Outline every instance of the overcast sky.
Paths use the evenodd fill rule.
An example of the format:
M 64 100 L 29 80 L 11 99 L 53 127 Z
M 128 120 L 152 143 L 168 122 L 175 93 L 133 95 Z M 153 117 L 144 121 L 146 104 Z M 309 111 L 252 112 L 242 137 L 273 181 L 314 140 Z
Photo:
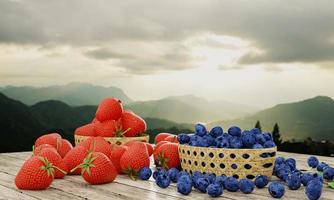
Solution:
M 315 1 L 295 0 L 288 1 L 262 0 L 229 1 L 217 0 L 171 0 L 167 1 L 147 0 L 134 1 L 124 0 L 120 1 L 100 0 L 89 1 L 81 0 L 74 1 L 62 0 L 29 0 L 15 1 L 1 0 L 0 5 L 0 85 L 27 85 L 42 86 L 56 84 L 64 84 L 75 81 L 87 82 L 100 85 L 121 87 L 131 98 L 143 100 L 159 98 L 170 95 L 193 94 L 211 99 L 223 99 L 256 106 L 269 106 L 277 103 L 293 101 L 320 95 L 334 96 L 334 1 Z

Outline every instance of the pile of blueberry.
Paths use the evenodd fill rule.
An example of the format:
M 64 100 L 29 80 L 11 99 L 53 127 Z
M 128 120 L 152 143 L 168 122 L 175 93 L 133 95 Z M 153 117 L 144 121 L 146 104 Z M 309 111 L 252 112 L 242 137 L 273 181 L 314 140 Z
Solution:
M 186 134 L 182 133 L 178 135 L 178 140 L 180 144 L 187 144 L 191 146 L 203 147 L 222 148 L 227 148 L 240 149 L 242 148 L 253 149 L 270 148 L 276 146 L 270 133 L 262 133 L 259 129 L 255 128 L 250 130 L 246 130 L 242 131 L 239 127 L 235 126 L 230 127 L 226 133 L 224 133 L 223 128 L 219 126 L 214 127 L 208 132 L 205 126 L 201 124 L 195 124 L 195 134 Z
M 247 179 L 241 179 L 239 180 L 234 177 L 218 176 L 208 173 L 203 174 L 197 171 L 190 174 L 184 171 L 180 171 L 179 169 L 173 168 L 167 170 L 163 168 L 158 168 L 152 173 L 151 168 L 143 168 L 139 173 L 139 178 L 143 180 L 148 180 L 153 173 L 153 178 L 158 186 L 162 188 L 166 188 L 172 183 L 170 182 L 176 183 L 177 191 L 185 196 L 192 192 L 193 188 L 202 193 L 206 193 L 212 197 L 217 197 L 222 195 L 224 191 L 235 192 L 240 191 L 246 194 L 252 193 L 255 188 L 263 188 L 269 183 L 268 190 L 270 195 L 275 198 L 282 198 L 285 192 L 285 185 L 292 190 L 298 190 L 302 185 L 305 186 L 305 193 L 309 200 L 316 200 L 320 198 L 322 191 L 324 180 L 330 181 L 334 179 L 334 168 L 323 162 L 320 163 L 316 157 L 312 156 L 308 160 L 308 165 L 318 171 L 318 173 L 303 172 L 297 169 L 295 159 L 291 158 L 284 159 L 286 158 L 280 157 L 276 158 L 273 174 L 278 177 L 280 181 L 269 182 L 268 177 L 261 175 L 257 176 L 254 181 Z

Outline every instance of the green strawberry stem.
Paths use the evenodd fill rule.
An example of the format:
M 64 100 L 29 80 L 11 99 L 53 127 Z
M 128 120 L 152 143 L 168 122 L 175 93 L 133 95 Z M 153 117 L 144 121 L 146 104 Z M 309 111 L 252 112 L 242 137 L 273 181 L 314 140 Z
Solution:
M 128 130 L 123 131 L 120 129 L 116 130 L 114 133 L 116 137 L 124 137 L 124 134 L 131 130 L 131 128 L 126 129 Z
M 157 158 L 156 159 L 157 165 L 162 167 L 166 169 L 167 169 L 169 168 L 167 164 L 168 164 L 169 159 L 167 158 L 165 158 L 164 153 L 165 152 L 161 152 L 157 154 Z
M 91 167 L 95 167 L 95 164 L 94 166 L 93 161 L 98 157 L 92 157 L 92 154 L 95 152 L 90 152 L 87 156 L 83 161 L 84 162 L 80 164 L 71 170 L 70 172 L 73 172 L 79 168 L 83 169 L 81 170 L 81 174 L 84 174 L 86 171 L 89 176 L 91 175 L 90 170 Z M 92 148 L 95 148 L 95 143 L 93 145 L 94 147 Z
M 42 161 L 44 165 L 40 167 L 40 170 L 44 170 L 46 171 L 48 176 L 52 176 L 53 179 L 54 177 L 54 165 L 53 167 L 52 163 L 49 162 L 47 158 L 40 156 L 38 157 L 40 161 Z
M 329 181 L 328 186 L 332 189 L 334 189 L 334 181 L 330 182 Z
M 128 169 L 123 171 L 125 173 L 133 180 L 137 180 L 139 175 L 139 172 L 138 171 L 134 169 L 129 166 Z
M 67 172 L 54 165 L 53 166 L 54 168 L 58 170 L 62 173 L 66 175 L 67 173 Z

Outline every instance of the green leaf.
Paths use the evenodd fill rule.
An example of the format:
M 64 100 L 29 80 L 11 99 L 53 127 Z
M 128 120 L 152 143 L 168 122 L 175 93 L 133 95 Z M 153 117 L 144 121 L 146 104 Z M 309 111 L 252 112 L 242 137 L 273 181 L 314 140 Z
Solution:
M 330 182 L 329 181 L 328 186 L 332 189 L 334 189 L 334 181 Z
M 317 172 L 318 175 L 322 177 L 323 177 L 323 172 Z

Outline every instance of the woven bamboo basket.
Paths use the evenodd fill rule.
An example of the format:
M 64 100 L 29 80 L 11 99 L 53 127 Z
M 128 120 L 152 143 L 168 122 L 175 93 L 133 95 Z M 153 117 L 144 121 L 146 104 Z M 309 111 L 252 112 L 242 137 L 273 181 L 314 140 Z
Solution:
M 121 145 L 130 141 L 134 141 L 149 142 L 149 135 L 142 135 L 144 136 L 134 137 L 104 137 L 104 139 L 112 145 Z M 86 136 L 76 135 L 75 133 L 74 137 L 75 141 L 75 145 L 77 145 L 81 142 L 87 139 L 90 136 Z
M 271 178 L 273 170 L 277 149 L 276 147 L 271 148 L 257 149 L 237 149 L 215 148 L 197 147 L 186 145 L 179 145 L 179 153 L 181 164 L 182 169 L 190 173 L 197 171 L 204 173 L 213 173 L 217 175 L 221 175 L 232 176 L 238 179 L 247 178 L 252 180 L 258 175 L 264 175 Z

